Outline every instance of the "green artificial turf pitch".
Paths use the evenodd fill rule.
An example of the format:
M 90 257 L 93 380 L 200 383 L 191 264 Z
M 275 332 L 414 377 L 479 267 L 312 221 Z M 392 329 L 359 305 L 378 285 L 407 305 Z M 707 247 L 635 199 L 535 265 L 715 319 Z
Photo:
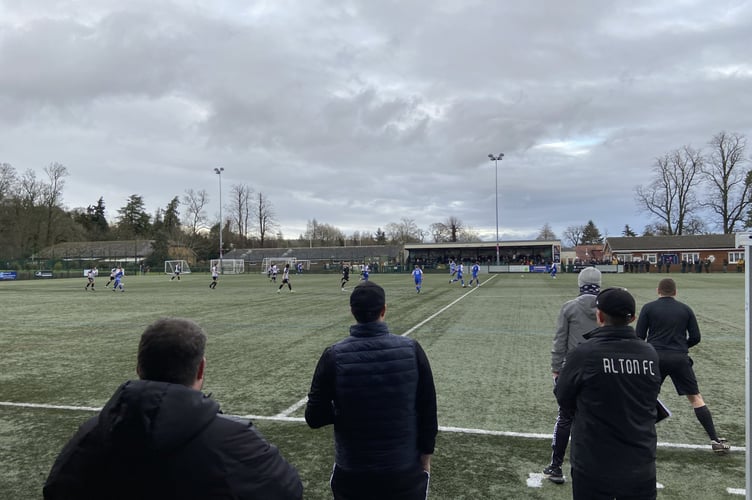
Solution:
M 184 316 L 198 321 L 208 332 L 206 392 L 211 392 L 225 413 L 254 416 L 254 423 L 299 471 L 304 482 L 306 500 L 331 498 L 328 481 L 333 459 L 332 428 L 311 430 L 300 420 L 313 369 L 323 349 L 346 335 L 351 322 L 347 292 L 340 292 L 338 274 L 291 276 L 294 292 L 280 291 L 260 274 L 222 276 L 217 290 L 209 290 L 210 275 L 193 273 L 176 282 L 160 274 L 126 277 L 124 294 L 103 287 L 107 279 L 99 277 L 96 292 L 84 291 L 85 278 L 0 282 L 0 364 L 0 491 L 9 499 L 41 498 L 41 486 L 60 448 L 80 424 L 102 406 L 121 382 L 135 376 L 135 357 L 139 335 L 147 324 L 162 316 Z M 422 293 L 417 295 L 410 274 L 374 274 L 371 279 L 387 289 L 387 322 L 394 333 L 410 335 L 424 346 L 432 365 L 437 388 L 440 427 L 433 464 L 429 499 L 571 498 L 570 482 L 560 487 L 539 478 L 550 457 L 550 437 L 556 414 L 550 371 L 550 351 L 556 317 L 563 302 L 577 295 L 576 275 L 563 273 L 554 281 L 547 275 L 482 275 L 483 287 L 470 289 L 449 283 L 446 273 L 427 273 Z M 658 465 L 659 499 L 736 498 L 726 490 L 744 488 L 744 363 L 744 277 L 740 274 L 672 274 L 678 283 L 679 297 L 695 309 L 704 339 L 691 353 L 702 391 L 720 433 L 736 450 L 726 456 L 715 456 L 685 397 L 678 397 L 669 381 L 664 384 L 661 396 L 674 415 L 658 425 Z M 654 298 L 660 274 L 644 274 L 604 275 L 604 286 L 625 286 L 635 295 L 638 307 Z

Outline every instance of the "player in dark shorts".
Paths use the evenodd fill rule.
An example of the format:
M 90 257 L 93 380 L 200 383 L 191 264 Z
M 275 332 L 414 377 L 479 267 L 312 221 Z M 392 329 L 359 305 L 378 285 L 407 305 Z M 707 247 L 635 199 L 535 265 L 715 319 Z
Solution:
M 349 277 L 350 269 L 348 265 L 346 265 L 342 268 L 341 289 L 344 292 L 344 288 L 347 282 L 349 282 Z
M 665 278 L 660 281 L 657 290 L 659 298 L 642 306 L 636 328 L 637 336 L 653 345 L 659 356 L 659 365 L 662 381 L 670 377 L 678 394 L 686 396 L 694 409 L 695 415 L 707 433 L 711 441 L 711 447 L 714 452 L 722 454 L 730 450 L 728 443 L 717 435 L 712 416 L 701 395 L 693 368 L 693 362 L 687 350 L 700 342 L 701 336 L 698 324 L 693 310 L 687 305 L 676 300 L 677 287 L 673 279 Z

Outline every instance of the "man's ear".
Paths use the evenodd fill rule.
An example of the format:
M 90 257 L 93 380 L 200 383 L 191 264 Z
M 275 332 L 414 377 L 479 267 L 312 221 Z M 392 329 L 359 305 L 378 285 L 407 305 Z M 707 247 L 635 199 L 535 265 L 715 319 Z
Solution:
M 203 385 L 204 379 L 205 377 L 206 359 L 204 356 L 199 364 L 197 371 L 196 378 L 194 384 L 194 388 L 200 390 Z
M 596 309 L 596 318 L 598 326 L 604 326 L 605 322 L 603 313 L 600 309 Z
M 387 308 L 386 304 L 383 305 L 380 312 L 380 319 L 382 319 L 385 317 Z

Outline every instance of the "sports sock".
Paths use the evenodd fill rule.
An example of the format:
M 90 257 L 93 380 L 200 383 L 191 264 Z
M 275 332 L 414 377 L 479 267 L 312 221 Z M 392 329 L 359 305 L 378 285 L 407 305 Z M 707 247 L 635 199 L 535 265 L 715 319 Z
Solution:
M 714 424 L 711 413 L 708 407 L 706 405 L 694 409 L 695 415 L 696 417 L 703 427 L 711 440 L 718 441 L 718 437 L 715 429 Z

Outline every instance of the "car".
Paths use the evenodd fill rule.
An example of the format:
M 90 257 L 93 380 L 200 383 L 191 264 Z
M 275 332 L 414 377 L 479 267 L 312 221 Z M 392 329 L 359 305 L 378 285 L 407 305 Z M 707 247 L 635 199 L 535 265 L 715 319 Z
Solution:
M 40 270 L 35 272 L 34 276 L 37 278 L 53 278 L 53 272 L 48 270 Z

